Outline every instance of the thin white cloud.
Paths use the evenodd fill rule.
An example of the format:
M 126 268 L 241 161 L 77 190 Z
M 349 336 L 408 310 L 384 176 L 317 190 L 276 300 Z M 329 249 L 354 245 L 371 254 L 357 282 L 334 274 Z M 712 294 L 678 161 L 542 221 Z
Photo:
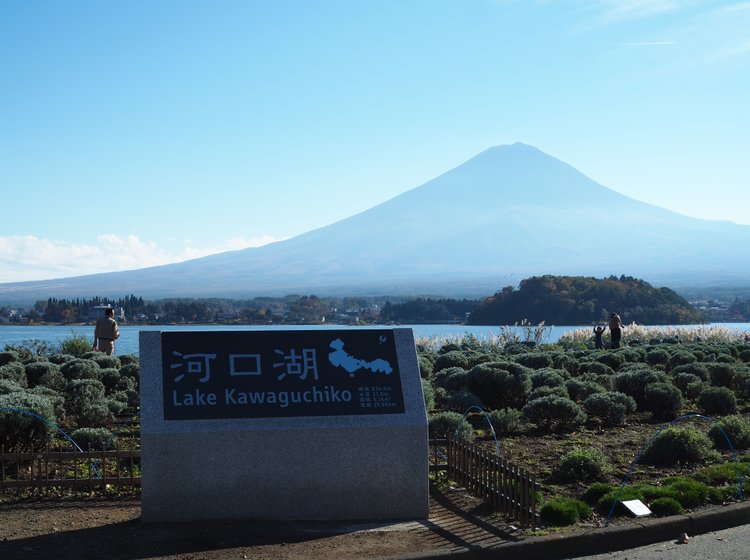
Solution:
M 676 43 L 673 41 L 648 41 L 640 43 L 622 43 L 614 46 L 618 47 L 661 47 L 667 45 L 673 45 Z
M 599 19 L 601 23 L 612 23 L 636 19 L 651 17 L 674 11 L 684 6 L 686 2 L 679 2 L 675 0 L 599 0 L 598 5 L 600 12 Z
M 111 234 L 99 235 L 95 244 L 72 243 L 65 241 L 40 238 L 33 236 L 12 236 L 0 237 L 0 282 L 17 282 L 58 278 L 97 273 L 136 269 L 173 263 L 227 251 L 261 246 L 279 240 L 267 235 L 254 238 L 232 238 L 221 244 L 207 247 L 187 246 L 178 252 L 171 252 L 150 241 L 132 235 L 122 236 Z
M 654 41 L 650 42 L 635 42 L 615 44 L 611 46 L 622 47 L 640 47 L 663 46 L 667 46 L 677 44 L 673 41 Z
M 703 61 L 708 64 L 731 60 L 746 56 L 750 53 L 750 38 L 747 33 L 750 28 L 750 2 L 741 2 L 730 5 L 723 6 L 696 19 L 693 23 L 684 33 L 703 38 L 704 52 Z

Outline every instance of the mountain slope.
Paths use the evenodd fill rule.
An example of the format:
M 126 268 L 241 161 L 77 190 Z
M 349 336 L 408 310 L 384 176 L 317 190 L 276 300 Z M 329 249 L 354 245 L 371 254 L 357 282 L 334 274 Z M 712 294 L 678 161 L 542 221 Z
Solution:
M 527 276 L 537 274 L 632 275 L 654 282 L 677 282 L 683 285 L 728 282 L 747 282 L 750 277 L 750 226 L 691 218 L 628 198 L 592 181 L 572 167 L 532 147 L 516 144 L 492 148 L 425 184 L 350 218 L 281 242 L 160 267 L 39 282 L 0 284 L 0 301 L 28 298 L 137 294 L 145 297 L 204 296 L 246 297 L 292 293 L 434 293 L 482 295 Z

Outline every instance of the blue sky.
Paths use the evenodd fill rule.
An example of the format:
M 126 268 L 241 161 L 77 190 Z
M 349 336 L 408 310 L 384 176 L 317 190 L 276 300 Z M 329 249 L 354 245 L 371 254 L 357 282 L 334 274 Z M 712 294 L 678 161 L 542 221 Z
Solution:
M 3 0 L 0 4 L 0 176 L 3 214 L 0 223 L 0 282 L 33 280 L 157 265 L 291 237 L 353 215 L 425 182 L 490 147 L 521 141 L 569 163 L 596 181 L 623 194 L 691 216 L 750 224 L 750 142 L 750 1 L 608 0 L 402 0 L 78 1 Z

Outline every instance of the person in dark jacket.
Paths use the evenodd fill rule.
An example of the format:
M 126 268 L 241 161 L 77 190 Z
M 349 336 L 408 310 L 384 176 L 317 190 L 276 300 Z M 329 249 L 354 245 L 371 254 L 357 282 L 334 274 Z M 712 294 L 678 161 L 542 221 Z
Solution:
M 606 326 L 597 325 L 593 330 L 595 338 L 595 349 L 603 349 L 604 347 L 603 339 L 603 335 L 606 329 Z
M 618 348 L 620 344 L 622 330 L 624 327 L 618 314 L 613 312 L 610 318 L 609 325 L 611 340 L 611 348 Z

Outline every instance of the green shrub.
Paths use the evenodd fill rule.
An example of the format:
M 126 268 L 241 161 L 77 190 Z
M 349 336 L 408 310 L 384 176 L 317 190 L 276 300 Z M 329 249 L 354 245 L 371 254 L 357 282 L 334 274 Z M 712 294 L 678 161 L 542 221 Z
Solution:
M 72 355 L 78 358 L 91 351 L 93 339 L 82 333 L 74 333 L 59 344 L 59 353 Z
M 588 505 L 581 501 L 572 498 L 564 497 L 556 497 L 543 504 L 540 510 L 540 519 L 545 525 L 552 526 L 565 526 L 577 523 L 590 517 L 592 512 Z
M 601 478 L 607 469 L 607 459 L 601 451 L 595 448 L 579 448 L 577 447 L 568 452 L 561 460 L 559 466 L 555 469 L 554 476 L 559 480 L 565 482 L 584 482 L 594 480 Z
M 582 497 L 585 502 L 590 505 L 595 505 L 601 498 L 603 496 L 610 492 L 614 491 L 615 489 L 611 484 L 604 482 L 594 482 L 587 488 Z
M 437 372 L 452 367 L 458 367 L 464 370 L 469 370 L 469 358 L 465 352 L 458 350 L 453 350 L 441 355 L 437 358 L 433 367 L 433 372 Z
M 121 355 L 119 358 L 122 365 L 122 366 L 126 366 L 132 364 L 139 365 L 139 357 L 135 355 L 131 355 L 127 354 L 125 355 Z
M 696 387 L 696 384 L 702 384 L 702 380 L 697 375 L 690 373 L 682 372 L 673 377 L 673 382 L 674 384 L 686 398 L 690 398 L 688 388 L 690 386 Z M 697 397 L 696 393 L 692 398 Z
M 114 389 L 115 392 L 125 391 L 132 390 L 137 390 L 137 385 L 134 379 L 129 377 L 121 376 L 118 381 Z M 435 391 L 427 380 L 424 380 L 423 385 L 429 389 L 425 390 L 431 392 L 433 401 L 435 397 L 434 396 Z M 431 398 L 425 391 L 424 395 L 425 399 Z M 433 409 L 434 407 L 434 402 L 433 403 Z
M 24 363 L 18 362 L 11 362 L 0 367 L 0 380 L 6 379 L 13 382 L 22 387 L 27 387 L 27 380 Z
M 709 365 L 709 376 L 711 385 L 719 387 L 732 387 L 735 373 L 735 368 L 730 364 L 718 363 Z
M 697 360 L 696 356 L 692 353 L 685 350 L 677 350 L 672 352 L 669 361 L 673 369 L 678 366 L 691 364 L 696 362 Z
M 601 362 L 595 361 L 590 361 L 581 363 L 581 373 L 591 373 L 599 375 L 614 376 L 615 372 L 613 368 L 606 364 Z
M 729 485 L 734 485 L 736 494 L 738 478 L 745 479 L 750 473 L 750 465 L 746 462 L 741 462 L 737 465 L 735 461 L 707 466 L 697 471 L 691 476 L 696 480 L 710 486 Z
M 617 506 L 614 509 L 613 514 L 618 515 L 628 514 L 628 510 L 623 506 L 621 502 L 635 499 L 644 500 L 643 492 L 639 486 L 626 486 L 622 488 L 615 489 L 605 494 L 597 501 L 596 508 L 597 513 L 603 516 L 609 515 L 614 503 L 617 502 Z
M 665 382 L 670 382 L 669 376 L 663 372 L 659 372 L 646 366 L 642 366 L 618 372 L 615 377 L 615 387 L 617 391 L 633 397 L 640 409 L 645 407 L 645 390 L 646 386 L 652 383 Z
M 718 421 L 718 425 L 713 425 L 707 434 L 717 448 L 724 449 L 728 449 L 729 445 L 724 435 L 728 437 L 732 445 L 736 449 L 745 449 L 750 447 L 750 421 L 741 416 L 731 415 L 733 416 L 727 416 Z
M 43 375 L 48 373 L 51 371 L 59 371 L 59 366 L 51 362 L 37 362 L 33 363 L 25 364 L 25 373 L 29 387 L 34 387 L 38 385 Z
M 53 410 L 53 418 L 62 419 L 65 415 L 65 397 L 59 392 L 41 385 L 37 385 L 37 386 L 27 391 L 31 394 L 40 396 L 47 399 L 52 404 Z
M 739 498 L 738 487 L 736 486 L 709 487 L 708 492 L 708 502 L 715 504 L 725 504 L 725 503 Z
M 526 401 L 532 385 L 531 378 L 531 370 L 519 364 L 510 362 L 490 362 L 474 366 L 468 373 L 467 386 L 469 390 L 479 397 L 486 407 L 491 409 L 514 408 L 520 408 Z
M 112 416 L 116 417 L 120 415 L 124 412 L 127 407 L 127 402 L 125 402 L 119 398 L 114 398 L 114 396 L 105 400 L 105 404 Z
M 106 394 L 110 394 L 116 390 L 118 382 L 120 381 L 121 377 L 119 370 L 114 368 L 107 368 L 105 369 L 101 369 L 99 373 L 99 379 L 105 387 Z
M 422 379 L 427 379 L 432 375 L 433 371 L 433 363 L 430 359 L 423 355 L 418 355 L 418 364 L 420 375 Z
M 647 363 L 652 366 L 657 365 L 662 365 L 668 368 L 670 364 L 670 354 L 667 350 L 660 348 L 656 348 L 647 351 Z
M 462 351 L 462 347 L 458 343 L 454 342 L 450 342 L 441 346 L 438 351 L 438 355 L 443 355 L 453 351 Z
M 649 508 L 655 516 L 663 517 L 677 515 L 683 513 L 684 509 L 680 502 L 674 498 L 665 496 L 654 500 L 649 504 Z
M 41 376 L 38 381 L 37 387 L 45 387 L 61 393 L 66 389 L 67 381 L 59 370 L 50 370 Z
M 33 339 L 29 340 L 25 340 L 18 344 L 12 345 L 7 343 L 4 350 L 8 352 L 12 352 L 16 354 L 18 360 L 23 361 L 32 358 L 36 355 L 42 356 L 46 356 L 54 353 L 50 342 L 38 339 Z
M 507 434 L 517 432 L 521 426 L 521 411 L 513 408 L 505 408 L 500 410 L 494 410 L 488 413 L 489 418 L 496 432 L 500 434 Z
M 426 379 L 422 378 L 421 381 L 423 396 L 425 404 L 425 408 L 428 413 L 432 411 L 435 407 L 436 398 L 435 395 L 435 391 L 432 384 Z M 128 380 L 132 381 L 132 379 L 128 377 L 119 378 L 119 372 L 118 374 L 118 383 L 121 379 L 124 380 Z
M 49 361 L 54 364 L 61 365 L 67 362 L 74 360 L 76 357 L 70 354 L 57 353 L 49 356 Z
M 64 364 L 59 368 L 64 377 L 69 380 L 90 379 L 98 379 L 100 368 L 96 361 L 78 358 Z
M 462 413 L 473 407 L 482 407 L 482 402 L 479 397 L 467 389 L 464 388 L 456 392 L 449 394 L 445 402 L 445 407 L 446 409 Z
M 51 425 L 30 414 L 33 414 L 50 422 L 56 421 L 53 403 L 46 397 L 26 391 L 19 391 L 0 395 L 0 446 L 8 450 L 27 450 L 41 447 L 49 441 L 53 429 Z
M 71 437 L 82 450 L 105 450 L 114 448 L 117 440 L 117 437 L 105 428 L 80 428 L 71 433 Z
M 644 409 L 652 413 L 653 418 L 661 420 L 666 420 L 675 418 L 683 405 L 683 401 L 682 394 L 678 388 L 671 383 L 664 382 L 650 383 L 645 387 L 644 404 Z
M 431 415 L 428 422 L 428 430 L 431 438 L 445 438 L 449 435 L 457 434 L 464 439 L 473 439 L 474 435 L 474 431 L 471 425 L 464 419 L 462 414 L 448 411 L 449 412 L 441 412 Z
M 599 385 L 608 391 L 614 390 L 614 375 L 599 374 L 591 372 L 587 372 L 576 378 L 583 382 L 590 382 Z
M 7 351 L 0 352 L 0 366 L 3 366 L 9 363 L 19 361 L 19 357 L 17 352 L 11 351 Z
M 140 365 L 136 362 L 132 362 L 122 366 L 119 371 L 121 376 L 125 376 L 133 378 L 137 383 L 140 378 Z
M 93 379 L 75 379 L 70 382 L 69 388 L 72 396 L 76 420 L 79 427 L 100 427 L 114 419 L 105 399 L 105 390 L 104 386 L 100 381 Z
M 553 359 L 548 353 L 540 352 L 531 352 L 515 356 L 515 362 L 532 369 L 550 368 L 553 364 Z
M 750 363 L 750 349 L 744 349 L 746 350 L 741 350 L 739 353 L 739 358 L 742 362 L 746 363 Z
M 693 363 L 689 364 L 685 364 L 674 367 L 671 371 L 672 376 L 676 376 L 682 373 L 692 374 L 697 376 L 703 381 L 708 381 L 709 377 L 708 366 L 702 363 Z
M 576 378 L 566 381 L 566 387 L 569 398 L 577 402 L 585 401 L 590 396 L 597 393 L 602 393 L 606 391 L 606 388 L 601 384 L 591 381 L 587 381 L 581 378 Z
M 569 354 L 560 352 L 558 353 L 553 353 L 553 367 L 556 369 L 562 369 L 566 371 L 571 375 L 577 374 L 580 368 L 580 362 L 574 357 Z
M 558 386 L 554 387 L 548 386 L 541 386 L 536 389 L 532 390 L 528 397 L 528 402 L 546 396 L 553 395 L 560 396 L 566 398 L 570 398 L 567 389 L 563 386 Z
M 557 387 L 564 386 L 567 375 L 563 370 L 555 370 L 551 368 L 543 368 L 531 374 L 532 388 L 534 389 L 545 386 L 548 387 Z
M 624 353 L 618 352 L 610 352 L 606 352 L 600 353 L 595 357 L 596 362 L 603 364 L 607 366 L 611 369 L 613 373 L 619 369 L 622 364 L 626 361 Z
M 543 430 L 560 432 L 571 431 L 583 424 L 586 420 L 586 416 L 581 407 L 572 400 L 557 396 L 551 395 L 529 402 L 523 409 L 523 413 L 526 418 Z
M 627 362 L 632 363 L 636 363 L 641 362 L 646 360 L 646 350 L 642 348 L 632 347 L 624 347 L 615 351 L 614 353 L 619 355 L 622 357 L 623 363 Z
M 734 414 L 737 410 L 737 404 L 735 395 L 729 388 L 721 386 L 722 387 L 708 386 L 698 396 L 697 403 L 699 408 L 706 414 L 716 414 L 721 415 Z
M 128 407 L 134 409 L 138 409 L 140 406 L 140 391 L 136 390 L 128 390 L 124 392 L 127 394 L 128 403 Z
M 435 389 L 439 388 L 444 389 L 449 393 L 454 392 L 466 387 L 467 375 L 467 371 L 458 367 L 449 367 L 435 373 L 430 381 Z M 121 373 L 126 368 L 122 368 Z M 126 366 L 129 368 L 132 366 Z
M 647 504 L 659 498 L 664 497 L 672 497 L 670 493 L 666 487 L 662 486 L 655 486 L 648 484 L 638 485 L 640 489 L 643 496 L 643 501 Z
M 677 500 L 684 508 L 694 508 L 699 506 L 705 504 L 708 498 L 708 487 L 703 483 L 693 479 L 685 477 L 679 477 L 675 479 L 665 481 L 665 486 L 670 496 Z
M 26 388 L 22 387 L 15 382 L 8 379 L 0 379 L 0 394 L 7 394 L 15 392 L 23 392 Z
M 746 399 L 750 398 L 750 371 L 744 370 L 734 372 L 736 373 L 733 381 L 735 393 L 738 396 L 743 399 Z
M 530 346 L 522 343 L 508 343 L 503 348 L 503 354 L 510 356 L 515 356 L 526 353 L 530 352 L 531 349 Z
M 90 359 L 94 361 L 98 364 L 101 369 L 106 369 L 110 368 L 119 369 L 122 365 L 120 360 L 117 356 L 98 353 Z
M 459 390 L 466 387 L 467 379 L 468 378 L 467 371 L 459 367 L 450 367 L 441 370 L 435 373 L 432 379 L 433 386 L 443 388 L 450 392 Z M 129 368 L 132 366 L 125 366 Z
M 653 440 L 643 454 L 642 459 L 645 463 L 664 466 L 672 466 L 678 464 L 689 464 L 716 458 L 718 454 L 713 448 L 710 439 L 704 434 L 687 425 L 686 427 L 669 427 L 660 432 Z
M 49 360 L 46 355 L 35 355 L 24 358 L 21 362 L 25 365 L 33 363 L 37 363 L 44 362 L 44 363 L 49 362 Z
M 598 418 L 604 426 L 609 426 L 620 425 L 624 423 L 627 415 L 635 412 L 637 408 L 635 401 L 632 397 L 618 392 L 604 392 L 593 394 L 587 397 L 583 404 L 585 409 L 589 415 Z

